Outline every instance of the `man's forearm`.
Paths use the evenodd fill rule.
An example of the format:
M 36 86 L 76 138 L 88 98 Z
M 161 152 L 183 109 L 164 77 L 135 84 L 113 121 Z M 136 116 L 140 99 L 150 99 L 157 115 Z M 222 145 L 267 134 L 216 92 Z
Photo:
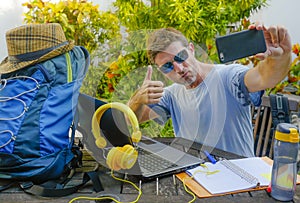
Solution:
M 290 68 L 291 62 L 291 53 L 287 53 L 277 58 L 270 57 L 265 60 L 260 64 L 258 64 L 258 69 L 262 78 L 264 89 L 273 87 L 284 79 L 287 75 Z
M 291 54 L 287 53 L 286 54 L 281 56 L 277 58 L 269 57 L 262 61 L 255 67 L 254 68 L 249 70 L 246 75 L 245 78 L 245 83 L 247 87 L 250 92 L 254 92 L 262 90 L 273 87 L 285 78 L 290 68 L 291 60 Z
M 140 103 L 139 102 L 137 98 L 135 98 L 135 94 L 128 102 L 127 104 L 133 111 L 136 115 L 139 122 L 141 123 L 158 117 L 158 116 L 148 105 Z
M 138 119 L 139 121 L 140 119 L 140 118 L 142 115 L 142 111 L 143 105 L 137 102 L 132 98 L 128 101 L 127 105 L 128 105 L 132 110 L 136 115 Z

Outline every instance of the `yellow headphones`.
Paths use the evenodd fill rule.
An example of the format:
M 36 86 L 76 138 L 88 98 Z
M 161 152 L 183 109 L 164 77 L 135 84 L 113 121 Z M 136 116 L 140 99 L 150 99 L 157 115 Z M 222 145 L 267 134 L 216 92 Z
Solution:
M 139 142 L 141 138 L 141 133 L 139 129 L 139 124 L 135 114 L 127 105 L 117 102 L 111 102 L 113 103 L 108 103 L 101 106 L 97 109 L 92 118 L 92 132 L 95 138 L 95 143 L 98 148 L 102 148 L 106 147 L 107 143 L 105 138 L 101 134 L 100 126 L 100 121 L 102 116 L 107 109 L 111 108 L 115 108 L 123 112 L 128 118 L 133 128 L 133 132 L 130 139 L 134 142 Z M 126 169 L 130 169 L 135 163 L 137 159 L 138 153 L 132 145 L 127 144 L 122 147 L 114 147 L 110 149 L 107 155 L 106 163 L 110 169 L 115 170 Z

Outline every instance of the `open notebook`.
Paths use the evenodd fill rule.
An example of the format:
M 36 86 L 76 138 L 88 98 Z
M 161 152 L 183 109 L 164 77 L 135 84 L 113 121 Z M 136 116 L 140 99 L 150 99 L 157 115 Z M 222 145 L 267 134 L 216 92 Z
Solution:
M 271 170 L 273 161 L 268 157 L 254 157 L 252 158 L 248 158 L 229 160 L 231 161 L 240 168 L 248 172 L 250 175 L 255 176 L 259 183 L 259 187 L 257 182 L 251 183 L 245 182 L 240 176 L 229 170 L 225 167 L 219 163 L 215 165 L 217 168 L 212 168 L 210 163 L 204 163 L 208 168 L 207 170 L 213 171 L 214 170 L 221 170 L 217 173 L 212 173 L 211 175 L 207 175 L 207 173 L 202 173 L 189 170 L 175 175 L 179 180 L 183 181 L 186 186 L 194 193 L 200 198 L 205 198 L 223 195 L 240 193 L 241 192 L 247 192 L 267 189 L 268 186 L 271 180 Z M 297 184 L 300 184 L 300 175 L 297 175 Z M 193 170 L 200 170 L 204 171 L 203 167 L 198 167 Z M 195 173 L 193 178 L 188 174 Z M 213 182 L 213 186 L 209 186 L 212 184 Z
M 212 194 L 225 193 L 234 191 L 239 190 L 254 188 L 258 186 L 268 186 L 270 182 L 271 178 L 271 166 L 258 157 L 254 157 L 252 158 L 248 158 L 232 160 L 223 160 L 219 161 L 215 164 L 209 163 L 205 163 L 205 166 L 201 166 L 185 171 L 191 176 L 193 176 L 196 181 Z

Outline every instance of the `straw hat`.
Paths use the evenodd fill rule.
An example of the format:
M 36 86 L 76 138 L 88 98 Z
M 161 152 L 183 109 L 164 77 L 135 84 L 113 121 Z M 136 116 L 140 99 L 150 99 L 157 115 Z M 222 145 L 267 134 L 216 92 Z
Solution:
M 6 41 L 7 45 L 8 55 L 0 64 L 0 74 L 9 73 L 23 68 L 46 60 L 57 56 L 69 51 L 74 47 L 74 43 L 71 41 L 67 41 L 61 25 L 57 23 L 51 23 L 47 24 L 33 24 L 25 25 L 6 31 Z

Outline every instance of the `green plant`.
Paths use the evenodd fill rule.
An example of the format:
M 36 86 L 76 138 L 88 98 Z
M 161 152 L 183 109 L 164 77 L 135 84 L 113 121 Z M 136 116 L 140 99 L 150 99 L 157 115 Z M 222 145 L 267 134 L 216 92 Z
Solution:
M 52 3 L 48 1 L 38 0 L 29 0 L 28 2 L 21 4 L 29 9 L 24 14 L 25 18 L 24 19 L 25 23 L 60 23 L 64 30 L 67 40 L 74 40 L 76 45 L 84 46 L 92 54 L 98 47 L 102 47 L 106 42 L 119 36 L 120 36 L 120 31 L 118 18 L 112 12 L 100 12 L 98 6 L 86 0 L 62 0 L 56 3 Z M 97 94 L 97 88 L 99 84 L 99 78 L 101 78 L 106 68 L 105 66 L 95 67 L 96 66 L 91 66 L 83 83 L 81 91 L 87 94 L 94 96 Z
M 51 23 L 55 22 L 61 24 L 64 30 L 67 39 L 74 40 L 76 45 L 80 45 L 85 46 L 91 54 L 99 45 L 99 43 L 104 43 L 105 41 L 115 37 L 120 34 L 119 31 L 119 25 L 117 17 L 113 14 L 109 12 L 100 12 L 97 4 L 96 6 L 86 0 L 62 0 L 56 3 L 52 3 L 48 1 L 38 0 L 30 0 L 22 4 L 23 6 L 28 8 L 28 11 L 24 13 L 24 20 L 26 24 L 33 23 Z
M 122 25 L 125 26 L 128 31 L 131 32 L 143 29 L 154 29 L 164 27 L 173 27 L 183 32 L 187 37 L 190 40 L 197 44 L 209 47 L 214 47 L 214 39 L 217 34 L 223 35 L 228 31 L 228 27 L 235 24 L 245 17 L 249 17 L 252 12 L 257 10 L 266 5 L 266 0 L 235 0 L 231 1 L 219 0 L 201 0 L 152 0 L 147 2 L 139 0 L 129 0 L 125 1 L 121 0 L 117 0 L 113 5 L 117 8 L 116 13 Z

